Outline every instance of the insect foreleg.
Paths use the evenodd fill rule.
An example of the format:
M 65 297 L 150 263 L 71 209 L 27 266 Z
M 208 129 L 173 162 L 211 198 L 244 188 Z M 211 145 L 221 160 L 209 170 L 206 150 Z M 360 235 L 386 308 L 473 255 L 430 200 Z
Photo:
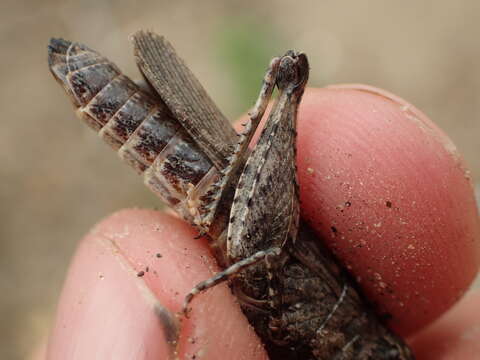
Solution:
M 199 204 L 202 209 L 203 216 L 195 218 L 195 223 L 200 229 L 201 233 L 205 233 L 209 232 L 210 227 L 216 216 L 219 204 L 224 200 L 224 192 L 233 193 L 245 163 L 245 158 L 248 152 L 248 147 L 266 110 L 276 84 L 277 75 L 281 58 L 277 57 L 271 60 L 269 67 L 264 77 L 260 92 L 256 102 L 253 108 L 249 113 L 249 121 L 243 126 L 245 127 L 239 136 L 239 140 L 232 154 L 227 158 L 228 164 L 222 169 L 220 179 L 215 183 L 210 186 L 206 193 L 211 195 L 205 197 L 203 203 Z
M 188 305 L 192 300 L 195 295 L 231 278 L 243 270 L 271 256 L 279 256 L 283 250 L 279 247 L 274 247 L 267 250 L 259 251 L 249 257 L 235 263 L 224 270 L 218 273 L 209 279 L 203 281 L 198 284 L 186 295 L 182 309 L 183 314 L 187 315 L 188 311 Z

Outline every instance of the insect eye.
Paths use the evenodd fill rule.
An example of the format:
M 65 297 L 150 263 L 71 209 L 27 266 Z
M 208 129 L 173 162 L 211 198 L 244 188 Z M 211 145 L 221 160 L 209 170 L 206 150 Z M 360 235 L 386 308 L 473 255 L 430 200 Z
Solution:
M 294 58 L 290 56 L 286 55 L 287 56 L 282 57 L 281 62 L 280 60 L 277 82 L 278 87 L 281 89 L 285 88 L 287 85 L 298 82 L 296 80 L 298 76 L 297 71 L 296 62 Z
M 277 79 L 277 85 L 279 89 L 283 89 L 289 86 L 296 88 L 306 82 L 308 78 L 308 72 L 309 68 L 308 61 L 306 57 L 303 53 L 297 53 L 293 51 L 288 51 L 280 60 Z

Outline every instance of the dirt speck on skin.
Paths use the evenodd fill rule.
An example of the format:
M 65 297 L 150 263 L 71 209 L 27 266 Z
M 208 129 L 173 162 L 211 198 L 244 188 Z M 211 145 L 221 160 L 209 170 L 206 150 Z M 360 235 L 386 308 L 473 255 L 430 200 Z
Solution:
M 159 258 L 163 257 L 162 256 L 160 253 L 156 253 L 156 257 Z
M 387 200 L 385 204 L 386 204 L 386 207 L 391 208 L 392 208 L 392 202 Z
M 146 274 L 145 273 L 144 271 L 140 271 L 137 273 L 137 277 L 142 277 Z

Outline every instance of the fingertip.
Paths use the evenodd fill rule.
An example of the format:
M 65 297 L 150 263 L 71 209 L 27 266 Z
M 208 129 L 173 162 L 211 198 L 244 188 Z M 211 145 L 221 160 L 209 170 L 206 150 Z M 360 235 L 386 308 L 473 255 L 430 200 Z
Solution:
M 425 115 L 404 100 L 383 90 L 363 85 L 345 85 L 321 89 L 310 89 L 306 92 L 299 111 L 298 128 L 298 172 L 303 215 L 336 255 L 355 277 L 371 302 L 377 305 L 377 311 L 390 317 L 389 324 L 402 334 L 411 333 L 432 321 L 444 312 L 462 296 L 477 272 L 479 261 L 480 226 L 471 184 L 466 166 L 451 140 Z
M 157 308 L 162 308 L 143 281 L 137 276 L 139 265 L 125 250 L 121 243 L 137 235 L 131 226 L 131 220 L 122 223 L 122 217 L 130 214 L 135 216 L 137 212 L 128 210 L 113 215 L 100 223 L 83 239 L 78 248 L 71 264 L 58 306 L 56 319 L 48 344 L 48 359 L 116 358 L 120 359 L 135 358 L 142 359 L 169 358 L 171 351 L 170 347 L 164 339 L 169 337 L 170 328 L 163 325 L 167 322 L 159 318 Z
M 213 359 L 219 358 L 219 354 L 227 354 L 235 359 L 241 354 L 237 349 L 245 349 L 252 358 L 262 358 L 263 349 L 226 286 L 218 286 L 198 296 L 193 300 L 191 317 L 187 320 L 177 315 L 186 294 L 197 283 L 213 275 L 218 269 L 208 250 L 205 240 L 194 240 L 195 232 L 187 225 L 178 219 L 162 213 L 145 210 L 123 210 L 109 217 L 96 226 L 80 244 L 71 266 L 58 308 L 56 323 L 49 342 L 48 359 L 89 358 L 103 354 L 102 358 L 130 359 L 187 358 L 201 354 Z M 225 332 L 224 327 L 232 329 L 231 333 Z
M 477 272 L 480 260 L 480 224 L 468 170 L 454 144 L 426 115 L 404 100 L 384 90 L 365 85 L 347 84 L 320 89 L 306 88 L 298 113 L 297 161 L 302 215 L 357 280 L 370 301 L 376 305 L 379 313 L 388 317 L 390 326 L 403 335 L 411 333 L 432 321 L 454 304 L 466 290 Z

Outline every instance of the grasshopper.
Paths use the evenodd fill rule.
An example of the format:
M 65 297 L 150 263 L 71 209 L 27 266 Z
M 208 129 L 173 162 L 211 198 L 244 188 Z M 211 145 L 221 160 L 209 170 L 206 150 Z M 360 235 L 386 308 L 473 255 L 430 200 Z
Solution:
M 258 99 L 243 132 L 238 135 L 167 40 L 151 32 L 140 31 L 133 35 L 134 53 L 138 66 L 151 90 L 142 89 L 127 77 L 109 60 L 84 45 L 60 39 L 51 39 L 49 46 L 49 67 L 54 77 L 62 86 L 72 101 L 78 115 L 119 153 L 121 158 L 141 174 L 147 187 L 209 239 L 212 251 L 223 271 L 199 284 L 185 296 L 184 314 L 188 315 L 188 304 L 201 292 L 227 279 L 248 319 L 262 339 L 272 359 L 413 359 L 413 355 L 405 343 L 383 325 L 360 294 L 353 282 L 300 217 L 299 204 L 299 189 L 296 172 L 296 136 L 297 112 L 308 78 L 309 66 L 306 54 L 290 51 L 272 60 L 264 78 Z M 278 94 L 258 141 L 251 152 L 249 146 L 276 88 Z

